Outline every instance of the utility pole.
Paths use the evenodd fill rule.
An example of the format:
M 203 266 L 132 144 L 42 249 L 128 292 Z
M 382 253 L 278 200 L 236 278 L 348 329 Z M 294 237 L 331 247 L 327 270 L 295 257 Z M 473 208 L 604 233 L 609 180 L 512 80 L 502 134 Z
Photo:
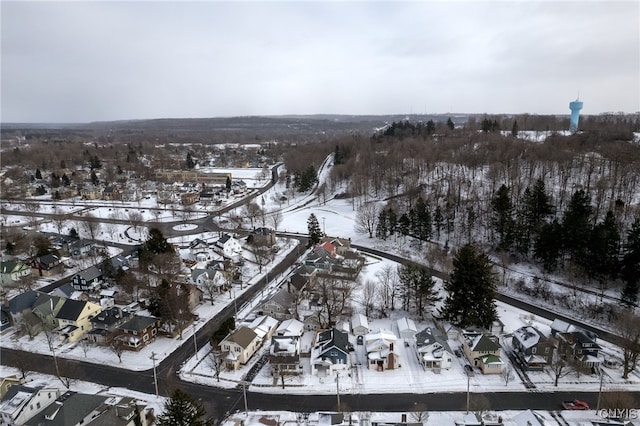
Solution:
M 195 322 L 193 324 L 193 331 L 194 329 L 193 336 L 194 344 L 195 356 L 197 360 L 198 358 L 198 354 L 197 339 L 197 335 L 196 337 L 197 332 Z
M 246 383 L 243 379 L 242 383 L 243 391 L 244 405 L 245 411 L 245 415 L 249 416 L 248 415 L 248 407 L 247 400 L 246 387 Z
M 600 369 L 600 381 L 598 397 L 597 402 L 596 412 L 600 411 L 601 397 L 603 385 L 603 377 L 604 375 L 602 369 Z
M 337 400 L 338 410 L 341 411 L 340 391 L 339 388 L 339 374 L 340 373 L 336 372 L 336 382 Z
M 157 376 L 156 367 L 156 362 L 155 364 L 156 358 L 156 353 L 154 352 L 152 352 L 152 356 L 150 358 L 152 359 L 153 363 L 153 375 L 154 379 L 155 393 L 157 397 L 159 395 L 158 388 Z
M 470 375 L 468 371 L 467 372 L 467 386 L 466 405 L 466 414 L 470 413 L 469 412 L 470 400 Z

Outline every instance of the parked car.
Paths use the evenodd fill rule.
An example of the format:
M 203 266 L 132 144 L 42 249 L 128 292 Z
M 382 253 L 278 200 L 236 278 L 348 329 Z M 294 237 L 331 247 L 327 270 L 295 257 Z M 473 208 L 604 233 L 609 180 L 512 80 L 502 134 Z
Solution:
M 467 364 L 465 364 L 464 368 L 467 373 L 469 376 L 473 376 L 474 373 L 473 368 L 471 365 Z
M 457 350 L 454 350 L 454 354 L 458 357 L 462 357 L 462 354 L 460 350 L 459 349 L 455 349 Z
M 565 410 L 589 410 L 589 405 L 584 401 L 576 399 L 568 401 L 563 401 L 562 406 Z

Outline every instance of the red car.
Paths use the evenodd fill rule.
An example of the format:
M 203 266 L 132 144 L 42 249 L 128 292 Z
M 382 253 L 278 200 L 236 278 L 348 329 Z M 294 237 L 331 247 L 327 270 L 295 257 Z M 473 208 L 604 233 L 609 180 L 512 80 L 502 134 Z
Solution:
M 565 401 L 561 404 L 565 410 L 589 410 L 589 406 L 586 402 L 581 400 L 576 399 L 574 400 L 569 401 Z

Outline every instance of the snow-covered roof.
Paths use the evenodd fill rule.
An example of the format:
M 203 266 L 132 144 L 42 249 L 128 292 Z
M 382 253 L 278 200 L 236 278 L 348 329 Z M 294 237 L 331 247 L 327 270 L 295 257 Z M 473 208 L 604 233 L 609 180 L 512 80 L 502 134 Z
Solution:
M 417 328 L 414 321 L 411 319 L 404 317 L 397 319 L 397 323 L 398 331 L 401 333 L 406 332 L 417 333 Z
M 522 347 L 527 348 L 534 347 L 543 337 L 539 331 L 535 328 L 531 326 L 526 326 L 515 330 L 513 334 L 513 338 L 517 339 L 520 343 Z
M 366 316 L 364 314 L 358 313 L 353 316 L 351 320 L 352 329 L 354 329 L 358 327 L 363 327 L 367 329 L 369 329 L 368 320 Z
M 269 316 L 259 316 L 254 320 L 250 323 L 248 327 L 250 328 L 262 339 L 273 330 L 277 327 L 279 321 Z
M 289 319 L 282 322 L 278 327 L 275 334 L 279 336 L 301 336 L 304 331 L 304 324 L 300 321 L 296 319 Z

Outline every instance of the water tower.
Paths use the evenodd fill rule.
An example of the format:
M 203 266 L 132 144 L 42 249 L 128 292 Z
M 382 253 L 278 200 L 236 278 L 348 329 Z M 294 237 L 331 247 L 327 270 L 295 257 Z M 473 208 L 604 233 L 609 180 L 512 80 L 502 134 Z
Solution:
M 579 116 L 580 112 L 583 107 L 583 102 L 577 99 L 574 101 L 570 102 L 569 107 L 571 111 L 570 126 L 569 131 L 574 134 L 578 128 Z

